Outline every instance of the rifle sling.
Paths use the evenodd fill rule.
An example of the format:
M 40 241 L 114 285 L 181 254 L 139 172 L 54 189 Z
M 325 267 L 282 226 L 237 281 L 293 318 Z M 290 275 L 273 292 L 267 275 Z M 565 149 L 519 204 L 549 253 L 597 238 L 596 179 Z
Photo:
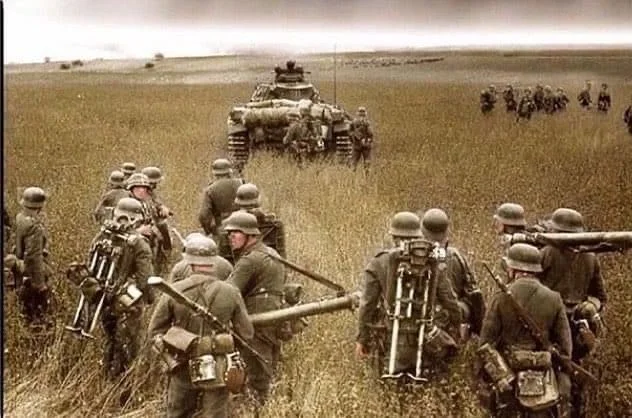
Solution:
M 528 296 L 524 305 L 524 306 L 519 303 L 515 298 L 513 294 L 507 296 L 514 300 L 514 302 L 518 306 L 514 306 L 513 307 L 520 320 L 529 330 L 529 334 L 536 344 L 536 347 L 540 347 L 540 349 L 546 349 L 546 347 L 542 347 L 542 342 L 537 340 L 534 334 L 538 330 L 531 330 L 527 325 L 527 319 L 523 318 L 518 307 L 521 306 L 524 313 L 526 317 L 528 314 L 526 307 L 534 296 L 538 289 L 534 288 Z M 531 317 L 531 322 L 535 322 Z M 544 336 L 541 337 L 545 340 Z

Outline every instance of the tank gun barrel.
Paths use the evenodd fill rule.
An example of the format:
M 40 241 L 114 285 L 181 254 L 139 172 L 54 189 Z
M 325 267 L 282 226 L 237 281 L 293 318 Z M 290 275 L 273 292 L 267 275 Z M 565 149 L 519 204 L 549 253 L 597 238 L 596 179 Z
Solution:
M 334 298 L 297 305 L 287 308 L 249 315 L 254 327 L 262 326 L 294 319 L 348 309 L 355 309 L 359 304 L 360 296 L 360 292 L 354 292 L 346 295 Z

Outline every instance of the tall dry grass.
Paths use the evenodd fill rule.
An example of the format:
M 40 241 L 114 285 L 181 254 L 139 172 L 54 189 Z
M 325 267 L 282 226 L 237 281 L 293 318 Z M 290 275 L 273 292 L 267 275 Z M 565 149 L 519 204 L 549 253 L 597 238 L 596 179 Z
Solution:
M 321 273 L 351 289 L 359 286 L 363 265 L 385 243 L 388 220 L 396 211 L 442 207 L 452 217 L 452 241 L 469 255 L 486 296 L 494 289 L 480 267 L 480 261 L 496 261 L 499 252 L 491 229 L 491 213 L 504 200 L 522 203 L 532 219 L 563 205 L 582 210 L 591 229 L 630 229 L 632 188 L 631 175 L 632 142 L 619 119 L 624 106 L 617 98 L 631 95 L 630 86 L 611 85 L 616 106 L 608 116 L 580 112 L 573 103 L 569 112 L 551 117 L 538 115 L 527 125 L 518 125 L 500 109 L 486 119 L 477 111 L 477 86 L 465 84 L 412 84 L 404 81 L 387 85 L 376 83 L 340 83 L 337 93 L 348 107 L 366 105 L 379 133 L 370 177 L 338 166 L 316 164 L 301 171 L 286 160 L 263 155 L 248 166 L 245 176 L 261 188 L 265 207 L 281 217 L 287 226 L 288 258 Z M 30 337 L 17 317 L 13 295 L 5 296 L 4 413 L 8 417 L 156 416 L 162 412 L 165 379 L 143 355 L 123 382 L 105 382 L 100 363 L 101 345 L 76 341 L 61 330 L 68 323 L 77 301 L 74 289 L 65 282 L 62 273 L 69 262 L 84 255 L 96 228 L 90 218 L 110 171 L 126 160 L 162 167 L 166 177 L 160 193 L 176 214 L 172 222 L 183 232 L 195 231 L 199 194 L 208 179 L 210 161 L 225 154 L 225 120 L 230 103 L 250 94 L 250 84 L 185 86 L 166 86 L 83 83 L 30 84 L 8 79 L 4 184 L 10 212 L 17 212 L 17 188 L 37 184 L 49 191 L 51 197 L 46 210 L 51 236 L 52 255 L 58 275 L 56 294 L 58 305 L 56 334 L 43 340 Z M 357 318 L 349 311 L 313 318 L 305 333 L 283 348 L 283 362 L 273 396 L 262 415 L 269 417 L 419 416 L 482 417 L 470 381 L 472 346 L 467 347 L 448 375 L 413 392 L 399 393 L 377 382 L 369 367 L 352 357 Z M 623 416 L 632 414 L 632 378 L 627 371 L 632 360 L 629 324 L 632 265 L 624 256 L 602 256 L 604 275 L 611 298 L 605 316 L 609 332 L 597 359 L 603 363 L 603 378 L 590 404 L 591 416 Z M 307 285 L 310 298 L 331 293 L 321 286 L 294 275 Z M 134 394 L 124 406 L 119 405 L 119 395 L 128 386 Z

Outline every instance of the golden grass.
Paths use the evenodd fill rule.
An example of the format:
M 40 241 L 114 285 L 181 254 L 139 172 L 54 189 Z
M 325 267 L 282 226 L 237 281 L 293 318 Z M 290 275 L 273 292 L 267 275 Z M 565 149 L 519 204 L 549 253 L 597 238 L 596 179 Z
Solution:
M 550 117 L 538 115 L 527 125 L 518 125 L 500 109 L 485 119 L 477 109 L 478 85 L 402 83 L 340 83 L 337 92 L 348 107 L 365 104 L 378 132 L 372 172 L 368 178 L 338 166 L 316 164 L 300 172 L 288 160 L 264 156 L 250 163 L 245 176 L 261 188 L 265 207 L 279 215 L 288 228 L 288 258 L 325 275 L 351 289 L 359 286 L 363 265 L 386 240 L 387 221 L 396 211 L 442 207 L 451 217 L 453 242 L 468 254 L 487 296 L 493 289 L 479 262 L 496 260 L 499 252 L 491 229 L 491 213 L 504 200 L 522 203 L 532 219 L 565 205 L 582 211 L 591 229 L 629 229 L 632 216 L 632 170 L 632 142 L 620 119 L 624 107 L 618 98 L 631 96 L 631 86 L 611 83 L 615 105 L 611 114 L 582 113 L 574 103 L 567 113 Z M 13 295 L 5 297 L 4 414 L 9 417 L 157 416 L 163 408 L 164 379 L 143 356 L 123 384 L 133 388 L 133 398 L 121 408 L 117 403 L 121 388 L 102 379 L 99 344 L 77 342 L 60 330 L 68 323 L 77 301 L 75 292 L 62 275 L 69 262 L 84 255 L 96 228 L 90 218 L 110 171 L 124 161 L 161 167 L 167 178 L 160 193 L 176 215 L 173 223 L 184 233 L 195 230 L 200 191 L 208 179 L 210 161 L 225 154 L 225 120 L 230 104 L 249 95 L 252 84 L 208 85 L 150 85 L 107 83 L 14 83 L 8 79 L 4 186 L 10 212 L 15 215 L 17 188 L 37 184 L 52 194 L 47 209 L 53 259 L 57 272 L 58 332 L 45 342 L 32 339 L 17 319 Z M 357 362 L 353 356 L 356 321 L 352 312 L 344 312 L 313 318 L 305 333 L 284 347 L 284 360 L 274 394 L 262 415 L 269 417 L 424 416 L 481 417 L 469 376 L 472 346 L 451 368 L 452 374 L 412 393 L 398 394 L 378 383 L 366 365 Z M 598 359 L 604 363 L 599 395 L 591 399 L 590 416 L 623 416 L 632 412 L 632 378 L 627 372 L 632 361 L 629 326 L 632 267 L 624 256 L 604 256 L 604 275 L 611 298 L 605 316 L 609 331 Z M 310 297 L 331 293 L 317 283 L 307 283 Z

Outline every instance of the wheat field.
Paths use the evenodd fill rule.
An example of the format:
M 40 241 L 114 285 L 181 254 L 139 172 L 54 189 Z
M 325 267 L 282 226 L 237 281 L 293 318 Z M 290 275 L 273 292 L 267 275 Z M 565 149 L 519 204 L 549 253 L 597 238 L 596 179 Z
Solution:
M 262 189 L 263 207 L 279 216 L 286 225 L 289 259 L 324 275 L 350 289 L 359 287 L 364 264 L 386 243 L 389 218 L 398 211 L 442 207 L 451 218 L 451 241 L 468 255 L 486 297 L 494 290 L 480 263 L 496 261 L 500 253 L 493 234 L 491 217 L 496 206 L 508 200 L 523 204 L 531 221 L 563 205 L 581 210 L 590 230 L 630 230 L 632 217 L 632 141 L 620 117 L 632 94 L 630 56 L 621 53 L 611 56 L 571 54 L 556 60 L 548 56 L 449 56 L 441 63 L 391 68 L 354 68 L 342 59 L 336 87 L 337 100 L 351 111 L 364 104 L 376 129 L 376 144 L 370 176 L 332 164 L 316 163 L 301 171 L 286 159 L 263 155 L 249 163 L 244 176 Z M 201 190 L 209 180 L 211 160 L 226 155 L 225 124 L 230 105 L 249 97 L 255 79 L 268 79 L 273 58 L 226 58 L 214 60 L 163 60 L 151 71 L 141 70 L 143 62 L 110 68 L 103 63 L 87 63 L 80 69 L 61 73 L 55 63 L 7 69 L 4 144 L 4 199 L 13 217 L 18 210 L 18 193 L 24 186 L 39 185 L 50 194 L 46 215 L 56 276 L 57 325 L 55 334 L 46 338 L 30 336 L 17 316 L 14 294 L 4 294 L 4 415 L 8 417 L 158 417 L 163 410 L 165 382 L 147 348 L 123 382 L 109 383 L 103 377 L 100 344 L 77 341 L 63 331 L 77 304 L 77 293 L 62 275 L 70 262 L 84 257 L 97 227 L 90 218 L 110 172 L 128 159 L 140 166 L 157 165 L 166 176 L 159 193 L 176 215 L 170 222 L 185 234 L 196 230 Z M 265 417 L 386 417 L 395 416 L 482 417 L 471 379 L 473 343 L 465 347 L 448 375 L 417 389 L 400 392 L 377 382 L 369 367 L 353 356 L 356 313 L 345 311 L 312 318 L 306 331 L 283 348 L 283 360 L 272 396 L 261 415 Z M 605 255 L 600 257 L 610 300 L 604 317 L 609 330 L 593 363 L 601 372 L 600 384 L 589 399 L 589 417 L 632 416 L 631 292 L 632 264 L 626 255 Z M 517 124 L 500 106 L 487 118 L 478 111 L 478 94 L 489 82 L 531 84 L 538 81 L 565 86 L 572 101 L 568 112 L 551 116 L 537 114 L 529 124 Z M 615 105 L 608 115 L 580 111 L 573 97 L 586 78 L 609 83 Z M 308 62 L 324 98 L 332 98 L 330 63 L 319 56 Z M 332 292 L 293 273 L 292 279 L 305 283 L 309 300 Z M 128 386 L 134 395 L 121 406 L 118 395 Z

